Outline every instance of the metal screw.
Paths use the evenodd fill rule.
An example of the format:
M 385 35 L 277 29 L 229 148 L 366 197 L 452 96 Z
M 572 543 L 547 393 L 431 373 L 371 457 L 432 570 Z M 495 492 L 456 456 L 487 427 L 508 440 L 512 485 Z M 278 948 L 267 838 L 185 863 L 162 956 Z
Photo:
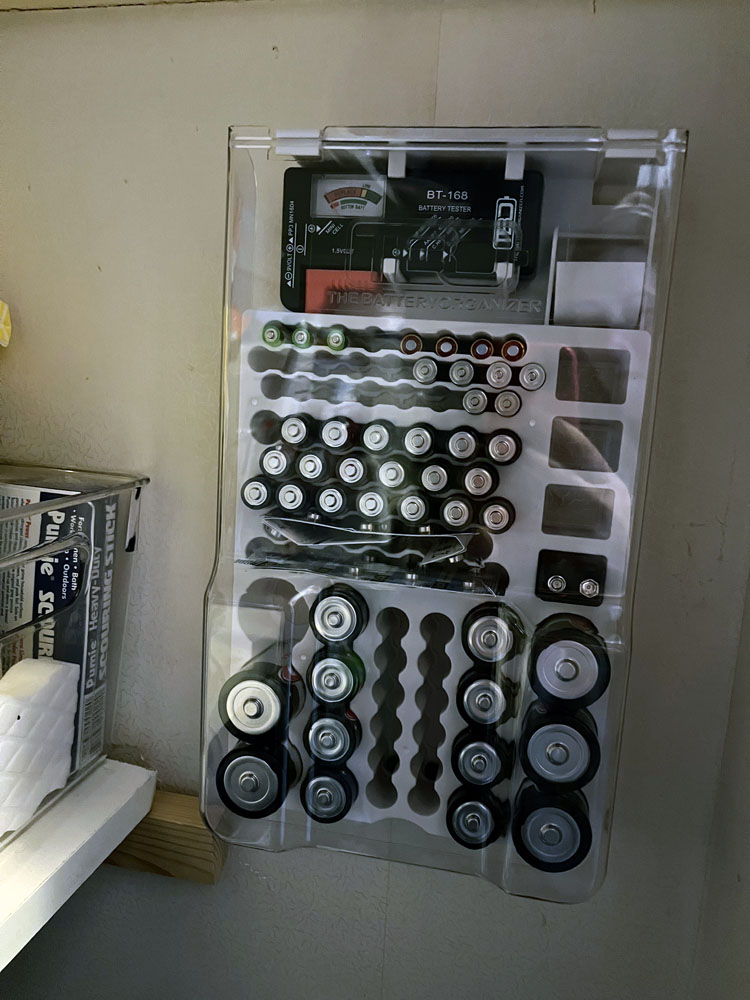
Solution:
M 552 575 L 547 582 L 547 586 L 550 591 L 557 593 L 564 591 L 567 585 L 565 578 L 559 575 Z
M 476 772 L 480 774 L 486 770 L 488 762 L 486 756 L 478 753 L 473 756 L 470 760 L 471 767 Z

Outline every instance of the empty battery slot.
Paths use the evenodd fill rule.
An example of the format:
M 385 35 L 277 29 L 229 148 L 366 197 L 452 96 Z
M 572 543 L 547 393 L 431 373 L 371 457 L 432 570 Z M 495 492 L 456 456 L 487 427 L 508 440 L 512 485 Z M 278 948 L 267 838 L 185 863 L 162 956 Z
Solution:
M 239 624 L 250 641 L 248 660 L 260 658 L 285 667 L 290 661 L 292 647 L 303 639 L 308 629 L 308 609 L 305 602 L 291 583 L 276 576 L 255 580 L 239 599 L 237 612 Z
M 556 393 L 557 399 L 564 400 L 605 404 L 623 404 L 626 399 L 631 356 L 628 351 L 599 348 L 584 349 L 565 346 L 560 349 Z
M 615 493 L 610 489 L 551 484 L 546 487 L 545 494 L 542 527 L 543 533 L 603 540 L 609 538 L 611 531 L 615 497 Z
M 346 382 L 339 378 L 333 377 L 318 382 L 303 375 L 296 375 L 293 379 L 274 374 L 263 375 L 261 386 L 262 392 L 267 399 L 292 398 L 300 402 L 317 399 L 336 404 L 344 402 L 357 403 L 366 407 L 394 406 L 402 410 L 421 407 L 441 412 L 453 409 L 462 411 L 464 393 L 440 387 L 406 387 L 402 384 L 391 387 L 367 380 L 357 383 Z
M 553 421 L 550 445 L 549 460 L 550 467 L 585 471 L 614 472 L 618 471 L 623 430 L 623 425 L 620 421 L 583 418 L 570 418 L 556 417 Z
M 391 382 L 411 379 L 413 365 L 400 359 L 380 356 L 376 359 L 372 358 L 361 352 L 349 351 L 345 356 L 325 351 L 304 352 L 292 351 L 280 352 L 255 346 L 250 352 L 248 360 L 251 368 L 258 372 L 274 371 L 288 374 L 305 373 L 320 377 L 328 377 L 332 375 L 346 375 L 356 379 L 370 375 Z
M 409 620 L 404 612 L 395 608 L 386 608 L 379 613 L 375 624 L 383 640 L 375 650 L 373 659 L 379 675 L 372 688 L 373 698 L 378 707 L 370 722 L 370 729 L 376 741 L 367 759 L 373 775 L 366 788 L 367 799 L 376 807 L 385 809 L 395 804 L 398 792 L 391 778 L 401 765 L 395 746 L 402 732 L 402 726 L 397 711 L 404 699 L 404 690 L 399 680 L 399 674 L 406 668 L 407 658 L 401 643 L 409 628 Z
M 455 632 L 453 625 L 445 615 L 433 613 L 426 616 L 421 623 L 420 632 L 425 642 L 425 647 L 418 659 L 418 668 L 423 678 L 423 683 L 415 694 L 415 702 L 421 714 L 413 729 L 413 737 L 418 749 L 411 763 L 411 771 L 416 781 L 408 795 L 408 802 L 414 812 L 421 815 L 430 815 L 438 810 L 441 801 L 434 787 L 443 770 L 438 751 L 444 742 L 446 734 L 440 718 L 450 701 L 442 685 L 451 670 L 451 662 L 445 648 Z

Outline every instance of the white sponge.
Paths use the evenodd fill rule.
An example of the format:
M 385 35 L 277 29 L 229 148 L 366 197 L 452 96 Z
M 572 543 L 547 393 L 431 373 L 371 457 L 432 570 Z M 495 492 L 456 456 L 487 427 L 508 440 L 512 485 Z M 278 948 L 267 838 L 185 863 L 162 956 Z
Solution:
M 44 798 L 52 791 L 64 787 L 70 772 L 80 668 L 77 664 L 45 659 L 25 659 L 13 665 L 0 680 L 0 835 L 19 828 L 28 821 Z

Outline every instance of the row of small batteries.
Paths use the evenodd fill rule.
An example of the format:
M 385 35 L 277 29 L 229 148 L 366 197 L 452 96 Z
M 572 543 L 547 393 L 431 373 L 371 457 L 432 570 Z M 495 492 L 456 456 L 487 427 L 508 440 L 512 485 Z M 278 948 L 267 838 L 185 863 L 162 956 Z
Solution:
M 505 498 L 494 498 L 475 513 L 474 499 L 491 496 L 500 484 L 494 465 L 508 465 L 517 459 L 521 450 L 520 438 L 513 431 L 503 430 L 484 436 L 464 427 L 448 433 L 421 425 L 402 430 L 382 421 L 362 426 L 344 417 L 320 422 L 302 414 L 280 419 L 263 410 L 261 417 L 263 439 L 273 434 L 282 441 L 267 448 L 260 456 L 261 475 L 248 479 L 240 489 L 243 503 L 258 510 L 274 504 L 288 512 L 305 509 L 308 505 L 307 485 L 314 488 L 313 500 L 318 512 L 329 516 L 350 513 L 346 486 L 359 487 L 354 510 L 369 522 L 391 514 L 412 525 L 438 518 L 449 528 L 464 527 L 476 519 L 493 533 L 507 530 L 514 518 L 513 505 Z M 450 495 L 436 506 L 431 501 L 436 494 L 463 488 L 470 496 Z M 404 453 L 398 458 L 378 459 L 386 449 Z M 430 454 L 450 454 L 452 461 L 431 461 Z M 296 473 L 304 480 L 304 484 L 286 481 Z M 384 495 L 382 488 L 400 492 L 396 498 Z M 307 447 L 317 439 L 321 446 Z M 362 489 L 371 483 L 376 489 Z M 275 422 L 279 430 L 268 428 Z
M 513 369 L 508 362 L 518 361 L 525 353 L 526 347 L 522 339 L 505 340 L 499 350 L 505 360 L 492 361 L 486 366 L 476 366 L 469 360 L 460 358 L 451 363 L 438 361 L 428 356 L 422 356 L 414 360 L 410 375 L 418 384 L 426 386 L 437 382 L 450 383 L 459 388 L 468 388 L 462 399 L 463 409 L 470 414 L 481 414 L 487 410 L 490 401 L 484 389 L 476 387 L 477 382 L 499 392 L 493 399 L 494 410 L 503 417 L 512 417 L 521 409 L 522 399 L 518 392 L 507 387 L 512 384 L 530 392 L 540 389 L 546 383 L 546 370 L 538 362 L 531 362 L 518 369 Z M 449 335 L 435 339 L 434 352 L 439 358 L 448 359 L 459 350 L 459 341 Z M 470 351 L 473 357 L 483 361 L 491 358 L 494 351 L 493 341 L 481 337 L 471 341 Z M 409 355 L 422 351 L 425 345 L 417 334 L 410 333 L 403 336 L 400 343 L 401 353 Z M 291 342 L 297 346 L 311 346 L 311 335 L 308 327 L 300 326 L 291 333 Z M 335 338 L 343 338 L 341 347 L 331 348 L 341 351 L 347 342 L 342 328 L 334 327 L 328 333 L 328 344 Z M 267 344 L 275 346 L 283 341 L 279 340 L 274 343 L 265 337 L 269 330 L 274 334 L 280 327 L 276 324 L 269 324 L 264 331 L 264 339 Z M 301 343 L 303 337 L 308 337 L 308 343 Z M 296 344 L 295 337 L 301 342 Z
M 591 622 L 580 616 L 561 614 L 550 617 L 537 628 L 531 640 L 529 678 L 536 697 L 524 719 L 517 751 L 525 778 L 513 809 L 512 834 L 517 853 L 532 866 L 548 872 L 564 872 L 580 864 L 590 849 L 592 838 L 586 801 L 580 790 L 595 776 L 601 759 L 596 724 L 586 708 L 603 695 L 610 680 L 610 663 L 605 647 Z M 467 726 L 455 739 L 452 749 L 452 768 L 461 785 L 447 802 L 446 823 L 452 838 L 468 849 L 484 848 L 506 832 L 512 810 L 490 790 L 511 776 L 515 755 L 513 743 L 499 738 L 496 729 L 515 715 L 519 686 L 501 674 L 498 667 L 520 653 L 525 643 L 521 620 L 507 605 L 488 601 L 467 614 L 462 625 L 463 647 L 474 663 L 457 684 L 457 707 Z M 308 816 L 321 823 L 333 823 L 345 817 L 359 793 L 356 778 L 345 765 L 361 741 L 363 727 L 348 705 L 365 683 L 366 669 L 351 645 L 366 626 L 369 615 L 363 595 L 343 584 L 321 590 L 310 611 L 310 627 L 322 647 L 312 659 L 305 679 L 316 704 L 304 730 L 304 747 L 313 763 L 300 788 L 300 801 Z M 242 742 L 225 756 L 217 771 L 218 792 L 227 807 L 241 816 L 258 819 L 275 812 L 303 773 L 299 754 L 286 739 L 289 721 L 303 709 L 306 687 L 296 671 L 254 661 L 227 681 L 220 694 L 219 709 L 224 726 Z
M 510 334 L 501 338 L 491 338 L 485 334 L 457 337 L 446 331 L 433 334 L 420 334 L 412 330 L 395 332 L 372 328 L 361 330 L 348 329 L 338 324 L 329 327 L 315 328 L 304 322 L 291 326 L 278 322 L 269 322 L 264 327 L 260 338 L 266 346 L 275 348 L 289 346 L 303 350 L 317 346 L 326 347 L 335 352 L 340 352 L 349 347 L 373 350 L 397 349 L 403 354 L 409 356 L 424 353 L 433 353 L 442 360 L 457 355 L 470 355 L 477 360 L 485 361 L 498 356 L 509 362 L 518 362 L 525 356 L 527 348 L 525 340 L 520 335 Z

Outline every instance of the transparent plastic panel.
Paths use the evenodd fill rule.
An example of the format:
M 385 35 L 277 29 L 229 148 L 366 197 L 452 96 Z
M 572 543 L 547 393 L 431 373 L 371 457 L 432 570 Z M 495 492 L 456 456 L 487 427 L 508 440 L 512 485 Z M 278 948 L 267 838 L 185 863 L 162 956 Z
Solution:
M 316 845 L 481 875 L 509 892 L 571 903 L 591 895 L 605 875 L 629 654 L 631 605 L 657 373 L 686 136 L 680 132 L 612 132 L 596 129 L 334 129 L 296 134 L 237 128 L 230 133 L 222 454 L 217 557 L 206 600 L 202 804 L 209 826 L 231 843 L 276 850 Z

